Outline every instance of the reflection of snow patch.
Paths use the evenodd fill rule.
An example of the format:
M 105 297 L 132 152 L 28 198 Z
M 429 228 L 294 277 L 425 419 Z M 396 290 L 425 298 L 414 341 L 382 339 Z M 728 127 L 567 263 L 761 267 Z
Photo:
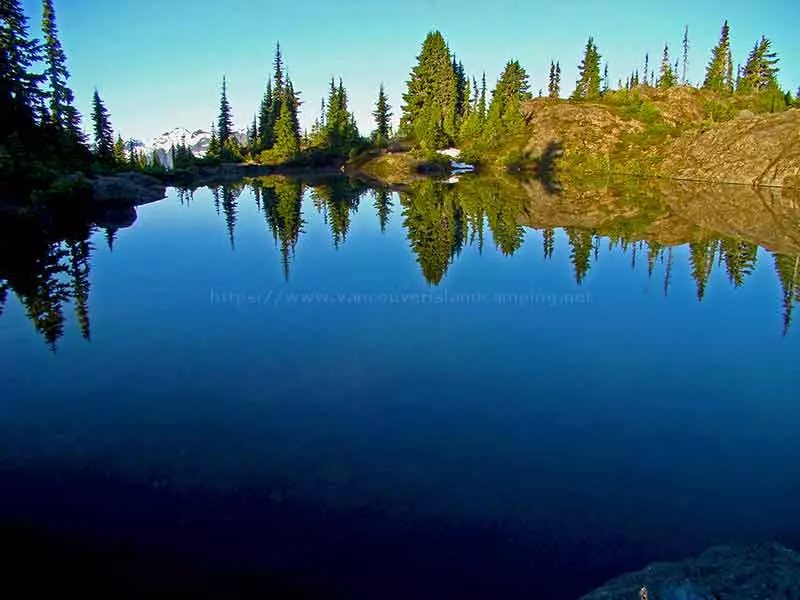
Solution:
M 457 175 L 457 174 L 470 173 L 474 171 L 474 166 L 466 163 L 454 161 L 450 163 L 453 173 Z
M 438 154 L 446 156 L 453 159 L 456 159 L 460 156 L 461 152 L 458 148 L 448 148 L 446 149 L 438 151 Z
M 460 177 L 458 175 L 454 175 L 449 178 L 449 179 L 445 181 L 445 183 L 450 184 L 455 184 L 459 182 L 460 181 Z

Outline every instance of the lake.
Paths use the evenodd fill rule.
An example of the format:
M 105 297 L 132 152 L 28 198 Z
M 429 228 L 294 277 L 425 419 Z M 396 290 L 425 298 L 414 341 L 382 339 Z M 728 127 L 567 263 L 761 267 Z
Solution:
M 800 298 L 800 202 L 787 191 L 629 181 L 550 184 L 506 178 L 463 177 L 458 183 L 419 182 L 403 189 L 373 188 L 345 178 L 310 180 L 266 178 L 192 191 L 172 189 L 164 201 L 140 207 L 132 227 L 96 227 L 72 240 L 35 239 L 15 225 L 4 230 L 0 263 L 0 524 L 18 538 L 57 539 L 125 572 L 129 565 L 158 564 L 177 580 L 199 575 L 225 586 L 246 581 L 260 589 L 346 598 L 473 597 L 574 599 L 621 573 L 698 553 L 713 544 L 773 540 L 800 549 L 800 324 L 791 321 Z

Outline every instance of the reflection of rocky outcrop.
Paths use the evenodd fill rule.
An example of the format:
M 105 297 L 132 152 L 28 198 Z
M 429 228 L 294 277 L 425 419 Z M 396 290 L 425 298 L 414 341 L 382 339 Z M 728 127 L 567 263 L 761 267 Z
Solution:
M 650 600 L 700 600 L 722 598 L 729 600 L 771 600 L 775 599 L 800 600 L 800 554 L 777 544 L 760 545 L 739 547 L 731 546 L 711 548 L 698 557 L 675 563 L 656 563 L 636 573 L 627 574 L 586 596 L 581 600 L 632 600 L 642 598 Z
M 519 220 L 522 224 L 532 228 L 579 227 L 597 230 L 600 234 L 626 233 L 630 241 L 641 240 L 654 241 L 667 246 L 684 244 L 710 233 L 733 237 L 759 244 L 772 251 L 800 255 L 800 192 L 792 189 L 754 188 L 745 186 L 637 179 L 593 181 L 581 184 L 565 184 L 560 194 L 555 196 L 535 180 L 521 184 L 527 196 L 525 211 Z

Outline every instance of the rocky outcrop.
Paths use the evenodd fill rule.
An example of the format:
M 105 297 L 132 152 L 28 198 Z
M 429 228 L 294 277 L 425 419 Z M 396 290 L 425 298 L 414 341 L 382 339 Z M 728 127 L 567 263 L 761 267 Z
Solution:
M 582 598 L 582 600 L 680 600 L 713 600 L 717 599 L 734 600 L 800 600 L 800 554 L 777 544 L 764 544 L 751 546 L 724 546 L 712 548 L 695 558 L 673 563 L 656 563 L 638 572 L 624 575 Z
M 141 205 L 157 201 L 166 197 L 166 186 L 158 179 L 138 172 L 126 172 L 113 175 L 101 176 L 90 180 L 93 190 L 93 198 L 98 204 Z
M 757 116 L 747 116 L 716 125 L 706 130 L 692 130 L 682 135 L 667 150 L 667 155 L 659 170 L 661 175 L 679 179 L 746 184 L 750 185 L 800 187 L 800 110 L 794 109 L 781 113 Z

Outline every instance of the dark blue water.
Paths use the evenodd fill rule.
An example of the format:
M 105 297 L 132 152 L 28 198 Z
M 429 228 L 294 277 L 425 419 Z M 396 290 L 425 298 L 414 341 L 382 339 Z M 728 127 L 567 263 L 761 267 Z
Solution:
M 505 199 L 493 186 L 441 187 L 426 183 L 402 194 L 365 189 L 343 180 L 314 188 L 285 180 L 264 180 L 255 188 L 243 185 L 178 194 L 138 210 L 137 223 L 120 231 L 94 229 L 89 239 L 45 245 L 45 258 L 24 262 L 32 272 L 0 274 L 4 300 L 0 329 L 0 522 L 96 545 L 116 544 L 142 556 L 163 555 L 201 570 L 274 577 L 300 588 L 346 598 L 471 597 L 577 598 L 621 572 L 699 552 L 711 544 L 773 539 L 800 548 L 800 327 L 790 321 L 800 289 L 796 252 L 696 226 L 653 234 L 653 221 L 642 219 L 581 228 L 565 221 L 540 230 L 521 225 L 537 219 L 518 197 Z

